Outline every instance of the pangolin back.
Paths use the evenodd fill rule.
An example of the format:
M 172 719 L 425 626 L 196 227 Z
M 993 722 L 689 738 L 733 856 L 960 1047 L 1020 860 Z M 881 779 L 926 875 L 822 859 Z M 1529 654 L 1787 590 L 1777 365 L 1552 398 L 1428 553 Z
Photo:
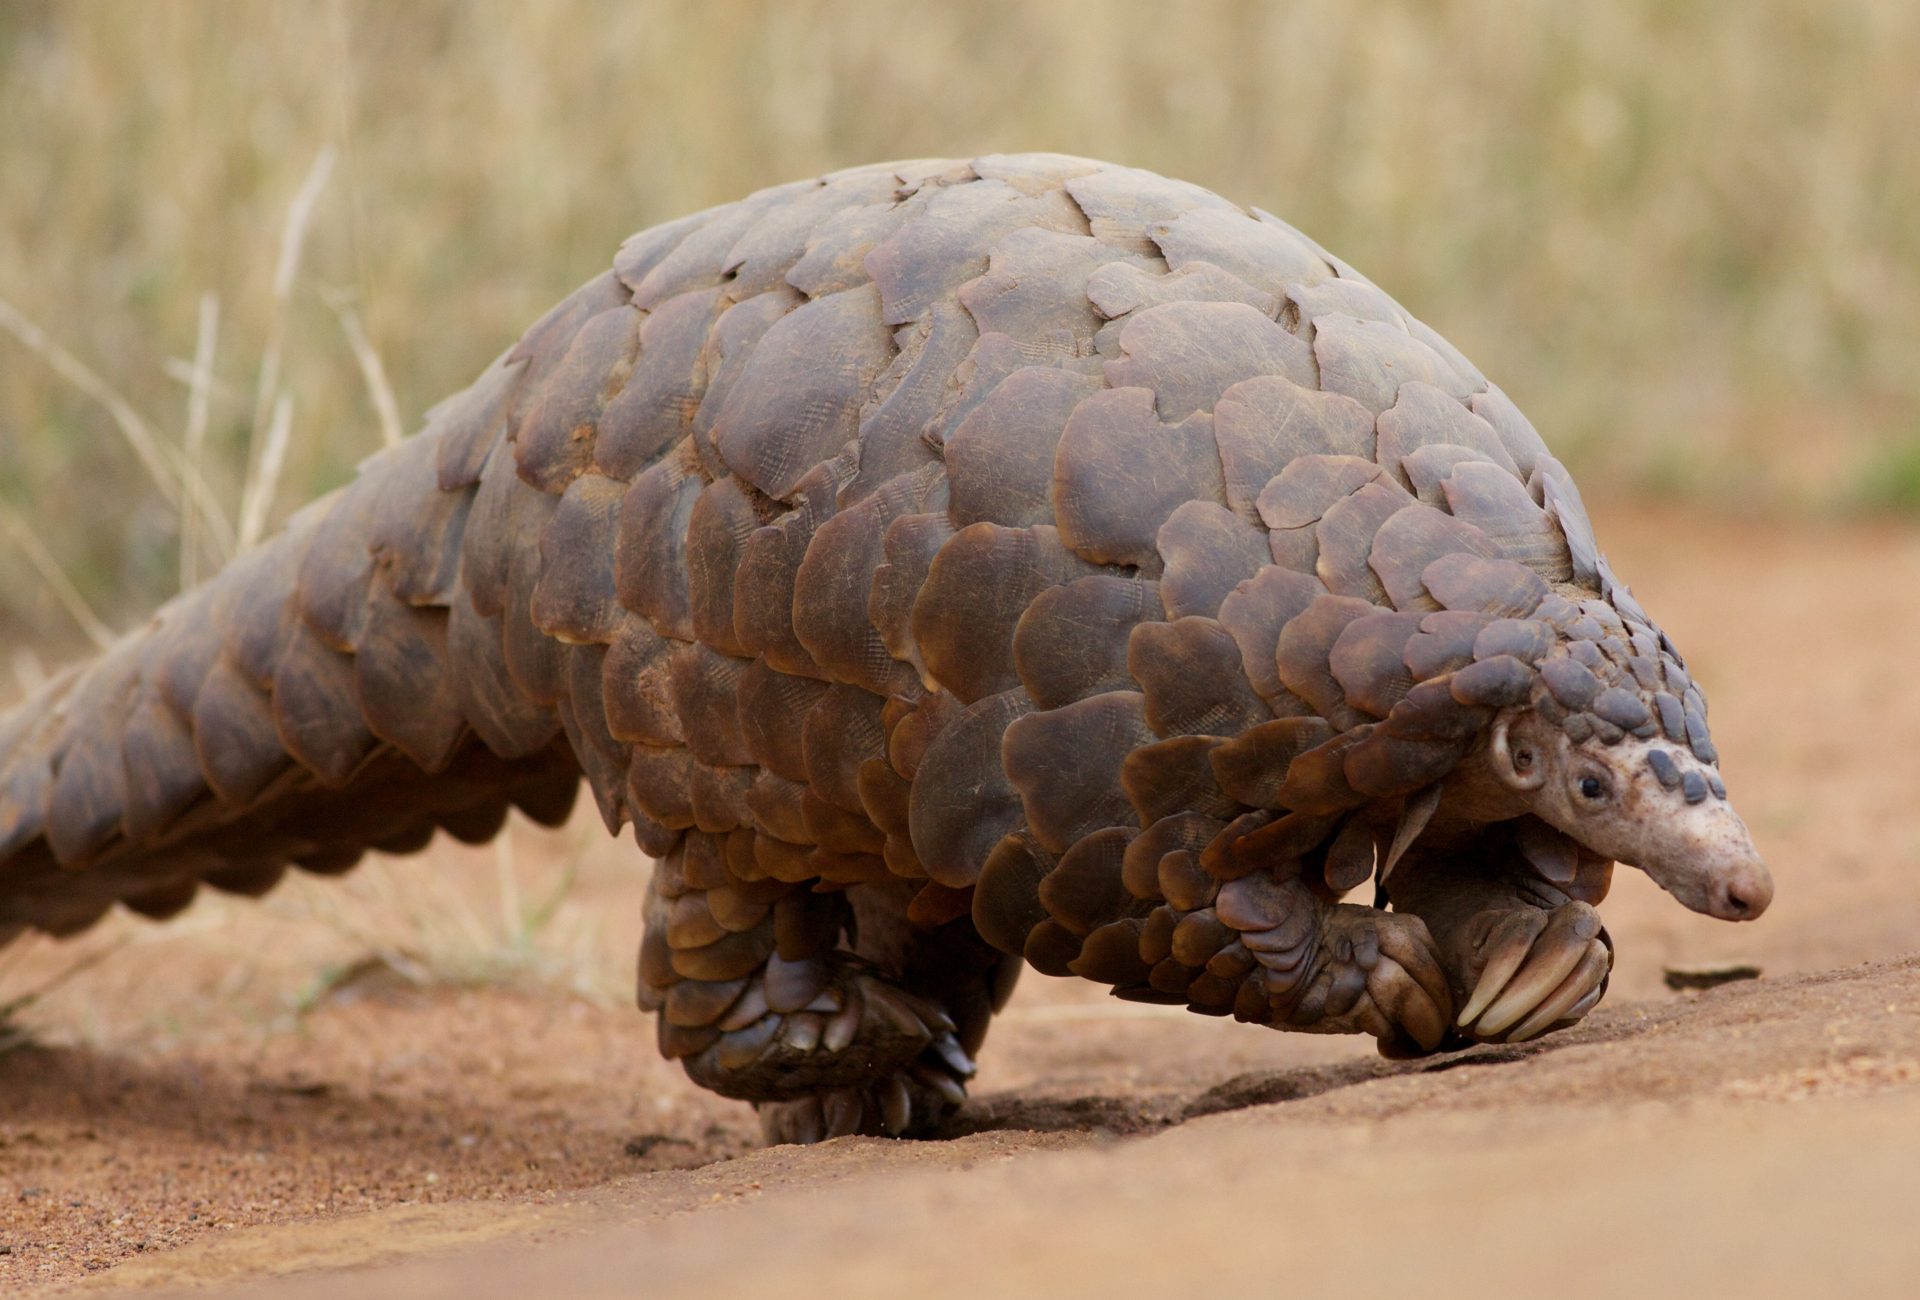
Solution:
M 0 721 L 0 926 L 72 932 L 118 901 L 157 915 L 183 907 L 199 882 L 256 892 L 291 865 L 340 871 L 367 849 L 414 849 L 440 827 L 468 840 L 493 834 L 510 804 L 549 821 L 564 816 L 583 774 L 606 821 L 664 855 L 692 828 L 718 837 L 737 876 L 924 881 L 930 910 L 967 905 L 983 937 L 1043 969 L 1145 988 L 1157 959 L 1147 919 L 1163 898 L 1196 907 L 1258 857 L 1312 860 L 1337 890 L 1364 880 L 1376 847 L 1346 845 L 1350 811 L 1432 786 L 1497 704 L 1539 697 L 1575 725 L 1668 730 L 1708 755 L 1703 704 L 1662 638 L 1600 559 L 1573 483 L 1504 393 L 1382 291 L 1271 215 L 1142 171 L 1048 154 L 876 166 L 777 188 L 633 236 L 603 274 L 562 302 L 413 438 L 89 665 Z

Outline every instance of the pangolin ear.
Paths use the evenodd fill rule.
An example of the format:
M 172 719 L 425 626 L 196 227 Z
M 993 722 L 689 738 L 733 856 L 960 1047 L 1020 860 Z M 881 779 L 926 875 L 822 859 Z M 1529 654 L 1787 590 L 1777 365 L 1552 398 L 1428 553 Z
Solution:
M 1523 734 L 1513 734 L 1510 727 L 1511 717 L 1503 714 L 1494 720 L 1490 740 L 1491 765 L 1498 779 L 1511 788 L 1520 791 L 1532 791 L 1540 788 L 1546 777 L 1545 757 L 1531 738 Z

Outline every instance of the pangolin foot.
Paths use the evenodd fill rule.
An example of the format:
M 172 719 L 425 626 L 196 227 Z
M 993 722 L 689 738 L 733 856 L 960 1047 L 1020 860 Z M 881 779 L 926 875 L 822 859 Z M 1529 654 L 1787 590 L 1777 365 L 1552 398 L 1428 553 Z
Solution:
M 1529 907 L 1489 910 L 1476 916 L 1468 929 L 1471 994 L 1456 1021 L 1462 1032 L 1475 1041 L 1520 1042 L 1578 1021 L 1601 999 L 1613 959 L 1597 911 L 1577 900 L 1550 910 Z
M 874 1082 L 825 1090 L 796 1100 L 759 1103 L 758 1110 L 765 1139 L 769 1144 L 791 1143 L 808 1144 L 835 1137 L 854 1135 L 912 1137 L 932 1135 L 965 1100 L 964 1082 L 974 1073 L 974 1065 L 950 1035 L 942 1035 L 917 1061 Z
M 932 1134 L 965 1100 L 965 1086 L 978 1068 L 956 1039 L 952 1022 L 935 1004 L 870 978 L 857 985 L 865 1005 L 879 1008 L 892 1027 L 924 1043 L 915 1059 L 874 1079 L 820 1090 L 798 1099 L 760 1102 L 758 1109 L 766 1142 L 808 1144 L 843 1135 L 918 1136 Z
M 964 1084 L 975 1072 L 974 1062 L 958 1041 L 955 1022 L 936 1002 L 900 988 L 869 971 L 844 967 L 838 979 L 797 1013 L 770 1014 L 728 1034 L 686 1062 L 690 1077 L 719 1092 L 755 1101 L 769 1142 L 811 1142 L 854 1133 L 895 1136 L 929 1132 L 965 1100 Z

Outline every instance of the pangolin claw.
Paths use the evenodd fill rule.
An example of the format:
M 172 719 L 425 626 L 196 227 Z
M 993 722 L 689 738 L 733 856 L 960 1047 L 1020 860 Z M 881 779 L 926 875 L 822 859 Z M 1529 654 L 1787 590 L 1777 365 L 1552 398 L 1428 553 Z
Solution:
M 1538 1035 L 1573 1013 L 1576 1007 L 1590 999 L 1595 999 L 1610 968 L 1610 954 L 1604 945 L 1595 940 L 1581 957 L 1575 969 L 1540 1005 L 1531 1015 L 1508 1034 L 1508 1042 L 1522 1042 Z
M 1550 911 L 1522 907 L 1491 914 L 1478 949 L 1487 954 L 1486 963 L 1456 1023 L 1474 1039 L 1522 1041 L 1540 1034 L 1576 1011 L 1590 1008 L 1611 967 L 1611 953 L 1600 936 L 1599 915 L 1585 903 L 1571 902 Z

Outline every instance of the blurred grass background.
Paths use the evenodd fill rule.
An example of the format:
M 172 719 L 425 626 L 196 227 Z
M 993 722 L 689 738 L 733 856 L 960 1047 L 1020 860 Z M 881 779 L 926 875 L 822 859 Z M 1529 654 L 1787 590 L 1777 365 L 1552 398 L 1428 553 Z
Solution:
M 1197 181 L 1285 216 L 1366 272 L 1465 350 L 1516 398 L 1593 491 L 1662 491 L 1745 512 L 1920 507 L 1920 150 L 1914 140 L 1920 9 L 1908 0 L 1749 0 L 1745 3 L 1350 0 L 1340 3 L 824 0 L 747 3 L 186 2 L 160 5 L 8 0 L 0 8 L 0 298 L 119 389 L 169 446 L 182 440 L 203 300 L 216 302 L 204 474 L 232 514 L 270 402 L 284 394 L 291 436 L 274 515 L 341 481 L 381 441 L 380 421 L 342 319 L 358 321 L 390 380 L 403 426 L 467 380 L 551 302 L 600 269 L 629 231 L 796 176 L 875 159 L 1036 148 L 1104 156 Z M 111 627 L 129 626 L 179 583 L 179 522 L 104 411 L 11 335 L 0 334 L 0 499 Z M 0 536 L 0 644 L 60 657 L 81 640 L 22 547 Z M 283 306 L 273 288 L 289 205 L 328 151 L 334 158 Z M 280 365 L 263 389 L 261 370 L 278 332 Z

